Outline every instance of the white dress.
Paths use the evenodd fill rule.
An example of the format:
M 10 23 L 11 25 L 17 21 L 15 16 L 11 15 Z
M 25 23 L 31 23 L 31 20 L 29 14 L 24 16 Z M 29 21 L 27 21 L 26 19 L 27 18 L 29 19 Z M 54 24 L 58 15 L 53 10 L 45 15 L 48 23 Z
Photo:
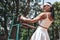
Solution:
M 47 18 L 41 21 L 39 21 L 39 25 L 42 25 L 42 26 L 38 26 L 38 28 L 36 30 L 33 34 L 30 40 L 50 40 L 47 30 L 46 28 L 49 28 L 49 27 L 53 21 L 51 21 L 48 19 L 48 15 L 47 15 Z M 46 28 L 43 28 L 43 27 L 46 27 Z M 44 26 L 42 27 L 42 26 Z

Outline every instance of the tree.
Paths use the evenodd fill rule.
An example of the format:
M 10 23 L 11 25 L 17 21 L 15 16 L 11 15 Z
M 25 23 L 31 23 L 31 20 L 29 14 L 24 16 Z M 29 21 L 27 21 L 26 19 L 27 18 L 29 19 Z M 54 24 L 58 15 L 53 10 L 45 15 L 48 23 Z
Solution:
M 54 19 L 54 25 L 52 25 L 52 27 L 49 29 L 50 32 L 49 32 L 51 40 L 56 40 L 59 39 L 59 29 L 60 29 L 60 2 L 55 2 L 53 5 L 54 6 L 54 15 L 55 17 L 54 17 L 55 19 Z M 53 28 L 52 27 L 53 27 Z M 53 37 L 52 36 L 53 36 Z

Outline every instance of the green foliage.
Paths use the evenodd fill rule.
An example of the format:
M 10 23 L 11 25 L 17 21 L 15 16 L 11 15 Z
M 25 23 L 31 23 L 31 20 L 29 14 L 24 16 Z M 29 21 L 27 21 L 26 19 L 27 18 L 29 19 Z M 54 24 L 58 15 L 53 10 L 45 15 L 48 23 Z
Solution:
M 0 16 L 2 16 L 3 15 L 4 18 L 6 18 L 6 21 L 7 23 L 6 24 L 7 25 L 7 28 L 9 26 L 11 27 L 10 25 L 12 24 L 8 24 L 10 21 L 13 21 L 15 19 L 16 20 L 15 18 L 18 17 L 16 16 L 17 13 L 21 14 L 27 17 L 27 18 L 31 18 L 31 17 L 33 18 L 36 17 L 41 12 L 40 5 L 38 5 L 38 3 L 34 3 L 34 5 L 29 5 L 29 2 L 25 2 L 25 0 L 19 0 L 19 3 L 18 6 L 16 5 L 16 0 L 6 0 L 4 1 L 4 0 L 0 0 Z M 55 12 L 54 15 L 55 15 L 55 19 L 54 22 L 49 29 L 50 38 L 51 38 L 51 40 L 57 40 L 59 38 L 59 32 L 60 32 L 60 2 L 56 2 L 53 4 L 54 5 L 54 12 Z M 22 31 L 20 32 L 20 40 L 27 40 L 30 39 L 30 38 L 34 31 L 34 29 L 27 29 L 27 28 L 25 29 L 25 28 L 20 28 L 20 31 Z M 36 27 L 39 26 L 35 24 Z M 14 19 L 13 19 L 13 16 L 14 16 Z M 16 21 L 14 22 L 14 25 Z M 7 17 L 5 17 L 7 15 Z M 19 10 L 17 11 L 17 10 Z M 56 32 L 58 32 L 56 33 Z M 18 7 L 18 8 L 17 7 Z M 6 15 L 5 14 L 6 14 Z M 5 16 L 4 15 L 5 15 Z M 0 24 L 1 25 L 1 24 Z
M 51 26 L 49 30 L 49 32 L 51 40 L 55 40 L 59 39 L 59 34 L 60 30 L 59 32 L 60 28 L 60 2 L 56 2 L 53 4 L 54 8 L 54 17 L 55 15 L 54 19 L 55 17 L 54 22 Z

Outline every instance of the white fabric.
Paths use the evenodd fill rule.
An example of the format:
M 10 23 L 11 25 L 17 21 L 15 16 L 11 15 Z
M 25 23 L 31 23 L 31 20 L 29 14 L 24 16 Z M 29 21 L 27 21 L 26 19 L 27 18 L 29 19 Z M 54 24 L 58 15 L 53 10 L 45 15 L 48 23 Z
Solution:
M 52 7 L 52 5 L 48 3 L 43 4 L 46 5 L 50 5 L 48 6 Z
M 48 29 L 42 28 L 45 27 L 48 28 L 49 28 L 49 27 L 53 21 L 50 21 L 48 17 L 48 16 L 47 14 L 47 18 L 41 21 L 39 21 L 39 24 L 43 26 L 43 27 L 42 27 L 39 26 L 35 32 L 33 34 L 30 40 L 50 40 L 47 30 Z
M 46 28 L 50 28 L 49 27 L 53 21 L 50 21 L 48 17 L 48 13 L 47 15 L 46 13 L 47 17 L 47 18 L 43 20 L 40 22 L 39 21 L 39 25 L 41 25 Z
M 47 30 L 48 29 L 41 28 L 43 27 L 38 27 L 37 29 L 33 34 L 30 40 L 50 40 Z
M 43 8 L 43 6 L 46 5 L 50 5 L 48 6 L 52 7 L 52 5 L 48 3 L 43 3 L 45 4 L 40 6 L 42 10 Z

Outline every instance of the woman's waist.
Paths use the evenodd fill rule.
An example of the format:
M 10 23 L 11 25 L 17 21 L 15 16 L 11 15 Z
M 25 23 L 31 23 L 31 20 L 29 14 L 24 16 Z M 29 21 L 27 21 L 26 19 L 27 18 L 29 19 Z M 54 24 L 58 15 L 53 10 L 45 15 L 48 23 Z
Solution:
M 41 27 L 45 29 L 48 29 L 50 27 L 46 25 L 39 25 L 39 27 Z
M 39 25 L 37 29 L 45 31 L 47 31 L 47 29 L 40 26 Z

